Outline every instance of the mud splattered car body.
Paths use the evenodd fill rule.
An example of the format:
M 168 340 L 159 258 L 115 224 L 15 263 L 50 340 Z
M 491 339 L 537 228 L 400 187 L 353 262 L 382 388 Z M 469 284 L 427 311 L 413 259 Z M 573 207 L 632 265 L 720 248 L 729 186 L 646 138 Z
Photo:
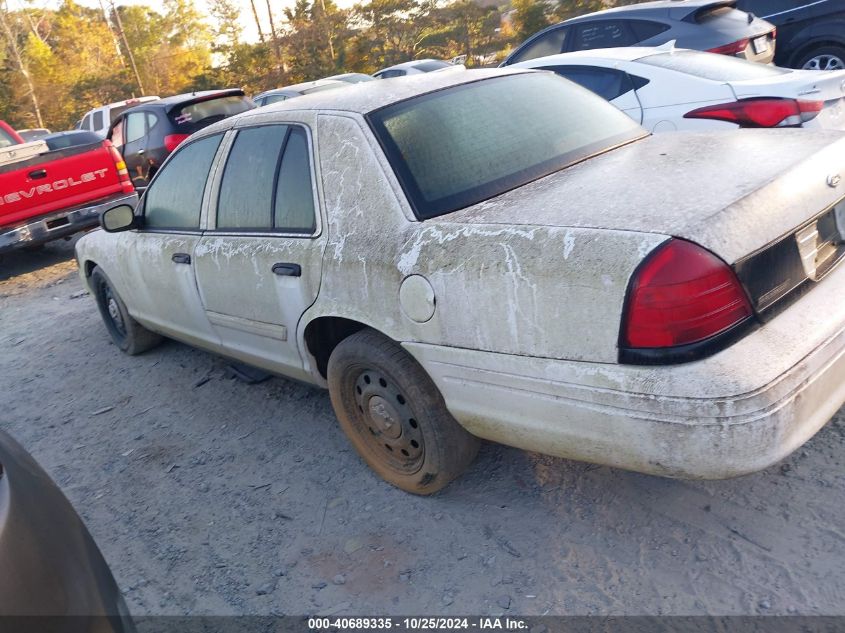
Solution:
M 133 324 L 275 372 L 329 387 L 339 418 L 361 416 L 361 424 L 390 450 L 410 451 L 418 428 L 401 425 L 443 404 L 449 415 L 474 436 L 540 452 L 669 476 L 720 478 L 762 469 L 812 437 L 845 400 L 845 307 L 838 307 L 845 280 L 838 229 L 831 229 L 845 193 L 837 175 L 845 172 L 845 138 L 836 133 L 794 131 L 648 136 L 639 127 L 623 124 L 601 101 L 564 80 L 540 73 L 454 70 L 390 82 L 372 82 L 246 113 L 201 131 L 173 156 L 203 141 L 216 140 L 194 192 L 198 225 L 189 229 L 151 228 L 144 217 L 156 190 L 171 186 L 159 175 L 133 218 L 111 233 L 100 231 L 84 237 L 76 248 L 82 276 L 98 294 L 97 269 Z M 280 124 L 297 131 L 306 151 L 310 202 L 299 196 L 298 208 L 313 208 L 313 219 L 299 222 L 295 231 L 231 229 L 218 224 L 232 194 L 224 189 L 237 138 L 250 129 L 269 138 Z M 521 121 L 498 130 L 479 124 L 474 137 L 445 143 L 444 154 L 421 164 L 418 154 L 439 152 L 432 140 L 406 139 L 419 109 L 429 108 L 431 138 L 459 137 L 487 107 L 501 114 L 550 90 L 572 91 L 566 116 L 615 132 L 536 169 L 431 201 L 431 181 L 447 189 L 476 177 L 480 158 L 472 156 L 468 168 L 449 154 L 478 141 L 491 156 L 489 170 L 531 149 L 518 139 L 528 129 L 541 144 L 544 121 Z M 657 347 L 629 330 L 647 268 L 651 279 L 678 269 L 650 270 L 689 246 L 734 295 L 721 309 L 740 312 L 705 336 Z M 351 377 L 346 402 L 332 390 L 334 374 L 342 382 L 340 347 L 369 331 L 397 358 L 404 354 L 433 399 L 415 413 L 408 394 L 376 391 Z M 474 91 L 495 85 L 504 105 L 470 108 Z M 172 159 L 162 171 L 185 185 L 192 177 Z M 469 91 L 460 107 L 438 108 L 444 98 Z M 662 312 L 678 315 L 710 290 Z M 386 359 L 372 379 L 391 381 Z M 437 437 L 427 435 L 426 455 L 436 453 Z M 379 457 L 355 445 L 372 467 Z M 417 492 L 432 491 L 418 482 L 400 487 Z M 816 226 L 815 254 L 804 248 Z M 108 295 L 98 293 L 108 326 Z M 552 140 L 565 146 L 580 132 Z

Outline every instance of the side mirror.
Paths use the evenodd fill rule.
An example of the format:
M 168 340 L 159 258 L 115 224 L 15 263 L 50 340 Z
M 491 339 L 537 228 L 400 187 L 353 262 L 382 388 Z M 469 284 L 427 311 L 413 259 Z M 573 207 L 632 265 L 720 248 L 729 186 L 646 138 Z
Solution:
M 119 232 L 128 230 L 137 227 L 138 222 L 134 214 L 134 207 L 124 204 L 109 209 L 103 212 L 100 218 L 100 224 L 103 229 L 108 232 Z

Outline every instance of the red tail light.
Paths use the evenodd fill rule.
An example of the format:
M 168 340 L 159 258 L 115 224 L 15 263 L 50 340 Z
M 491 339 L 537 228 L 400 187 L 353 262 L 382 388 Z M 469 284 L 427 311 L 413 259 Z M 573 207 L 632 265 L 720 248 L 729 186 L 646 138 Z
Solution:
M 164 141 L 165 147 L 168 152 L 173 152 L 183 141 L 190 136 L 187 134 L 173 134 L 164 136 Z
M 797 126 L 814 118 L 820 113 L 824 106 L 824 101 L 804 101 L 782 98 L 749 98 L 723 104 L 707 106 L 694 110 L 685 114 L 683 118 L 720 120 L 737 124 L 741 127 L 763 128 Z
M 707 52 L 726 55 L 738 55 L 744 53 L 749 43 L 749 39 L 745 38 L 726 45 L 707 50 Z
M 131 193 L 135 191 L 130 176 L 123 158 L 115 146 L 108 140 L 103 141 L 103 146 L 107 148 L 116 167 L 123 193 Z
M 732 268 L 707 250 L 693 243 L 678 239 L 671 239 L 649 256 L 635 274 L 629 286 L 620 343 L 623 348 L 668 348 L 699 342 L 727 331 L 752 316 L 752 307 Z

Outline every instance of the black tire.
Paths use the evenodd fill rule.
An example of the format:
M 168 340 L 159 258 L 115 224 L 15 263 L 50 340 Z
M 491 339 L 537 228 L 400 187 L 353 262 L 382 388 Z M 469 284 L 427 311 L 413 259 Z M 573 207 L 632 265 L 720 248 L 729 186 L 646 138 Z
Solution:
M 145 328 L 132 318 L 129 314 L 124 303 L 101 268 L 97 265 L 93 270 L 91 276 L 91 285 L 103 321 L 115 345 L 128 355 L 136 355 L 144 352 L 158 345 L 162 340 L 161 336 Z
M 409 493 L 427 495 L 437 492 L 462 473 L 476 457 L 480 441 L 464 429 L 450 414 L 438 389 L 420 365 L 397 343 L 377 332 L 367 329 L 345 338 L 334 350 L 328 362 L 328 380 L 331 402 L 343 430 L 363 460 L 384 480 Z
M 819 47 L 810 49 L 797 56 L 792 64 L 794 68 L 802 69 L 825 70 L 840 70 L 845 69 L 845 47 L 836 45 L 826 45 Z

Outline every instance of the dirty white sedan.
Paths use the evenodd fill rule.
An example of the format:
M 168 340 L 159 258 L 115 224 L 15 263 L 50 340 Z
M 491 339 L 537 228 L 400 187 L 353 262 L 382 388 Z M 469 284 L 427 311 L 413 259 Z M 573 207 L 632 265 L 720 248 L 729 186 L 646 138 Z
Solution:
M 845 400 L 845 269 L 837 264 L 845 253 L 845 138 L 837 133 L 782 130 L 652 136 L 602 99 L 550 72 L 453 70 L 389 82 L 370 82 L 252 111 L 213 125 L 184 142 L 157 175 L 135 211 L 119 206 L 103 215 L 104 230 L 87 235 L 76 245 L 80 268 L 116 344 L 130 355 L 145 351 L 165 335 L 273 372 L 328 387 L 340 424 L 363 459 L 382 477 L 410 493 L 438 491 L 472 462 L 480 437 L 539 452 L 669 476 L 719 479 L 764 468 L 792 452 L 824 425 Z

